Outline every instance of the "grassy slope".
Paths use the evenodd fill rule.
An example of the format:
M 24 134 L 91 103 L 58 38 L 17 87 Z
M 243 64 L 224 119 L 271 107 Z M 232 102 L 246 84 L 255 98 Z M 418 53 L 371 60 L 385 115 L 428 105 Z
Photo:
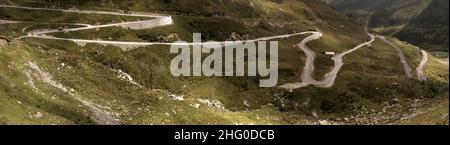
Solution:
M 291 93 L 274 88 L 270 89 L 258 88 L 257 78 L 173 78 L 169 72 L 170 55 L 166 46 L 151 46 L 140 48 L 127 52 L 122 52 L 118 48 L 107 46 L 89 45 L 82 47 L 66 42 L 35 39 L 28 39 L 23 42 L 17 41 L 2 49 L 13 50 L 0 52 L 2 68 L 6 68 L 11 62 L 15 66 L 1 71 L 3 81 L 1 99 L 2 106 L 7 105 L 17 109 L 1 109 L 0 122 L 15 124 L 37 123 L 41 124 L 58 123 L 70 123 L 87 124 L 92 123 L 83 112 L 86 108 L 77 106 L 78 103 L 62 92 L 44 83 L 38 84 L 39 88 L 45 91 L 47 95 L 39 95 L 23 82 L 27 82 L 23 65 L 26 61 L 33 61 L 53 75 L 55 79 L 78 92 L 84 98 L 102 106 L 107 106 L 108 110 L 120 115 L 124 124 L 296 124 L 308 124 L 316 122 L 310 112 L 317 112 L 321 118 L 339 119 L 359 112 L 364 107 L 380 111 L 385 101 L 389 102 L 394 97 L 409 99 L 419 98 L 425 95 L 432 97 L 442 90 L 430 90 L 431 84 L 424 84 L 415 80 L 408 80 L 403 76 L 398 58 L 390 47 L 378 41 L 371 47 L 366 47 L 345 58 L 345 65 L 337 80 L 337 84 L 332 89 L 326 89 L 310 87 L 297 90 Z M 324 32 L 324 38 L 311 43 L 310 47 L 318 53 L 331 50 L 341 52 L 350 48 L 368 39 L 360 26 L 354 24 L 320 3 L 312 0 L 296 1 L 287 0 L 274 2 L 266 1 L 258 3 L 253 1 L 254 9 L 243 14 L 239 13 L 238 8 L 251 5 L 245 1 L 240 1 L 235 4 L 228 1 L 221 3 L 204 3 L 217 11 L 233 18 L 207 18 L 211 11 L 179 5 L 182 1 L 177 1 L 173 4 L 158 4 L 153 7 L 175 8 L 189 12 L 195 12 L 196 17 L 180 16 L 175 18 L 176 25 L 156 30 L 155 35 L 176 32 L 188 39 L 191 33 L 197 31 L 205 32 L 212 39 L 224 39 L 217 34 L 217 30 L 226 34 L 237 32 L 244 34 L 250 33 L 257 36 L 284 34 L 290 31 L 301 31 L 315 27 Z M 280 40 L 280 84 L 297 80 L 304 62 L 304 54 L 292 45 L 299 43 L 304 36 Z M 238 17 L 252 18 L 258 20 L 263 15 L 280 19 L 294 19 L 297 23 L 281 28 L 276 28 L 263 23 L 256 26 L 245 25 L 246 20 Z M 320 54 L 317 63 L 317 79 L 324 75 L 333 63 Z M 130 74 L 144 89 L 131 84 L 120 78 L 110 69 L 120 69 Z M 134 9 L 153 11 L 152 7 L 141 8 L 149 4 L 153 1 L 145 1 L 146 4 L 133 5 L 121 4 L 126 2 L 120 1 L 120 6 L 111 6 L 111 8 L 127 7 Z M 200 103 L 198 99 L 216 100 L 222 102 L 225 109 L 207 105 Z M 185 101 L 174 101 L 166 92 L 185 95 Z M 26 114 L 40 111 L 45 113 L 43 118 L 26 117 Z M 441 76 L 448 75 L 448 70 L 435 72 Z M 124 32 L 137 39 L 135 34 L 141 32 Z M 235 24 L 229 29 L 222 29 L 230 23 Z M 15 92 L 11 93 L 11 84 L 16 85 Z M 45 96 L 57 96 L 56 101 Z M 196 26 L 189 25 L 194 21 L 200 25 Z M 45 106 L 53 106 L 60 109 L 50 109 Z M 20 101 L 26 105 L 10 103 Z M 199 108 L 194 108 L 195 104 L 201 104 Z M 20 77 L 6 77 L 13 74 Z M 282 11 L 276 9 L 282 6 Z M 192 1 L 193 5 L 198 1 Z M 162 89 L 162 92 L 154 89 Z
M 405 26 L 409 24 L 411 20 L 422 13 L 424 9 L 426 9 L 431 1 L 432 0 L 417 0 L 419 1 L 407 2 L 399 2 L 396 6 L 395 4 L 391 7 L 388 8 L 383 11 L 377 11 L 376 9 L 374 15 L 371 16 L 370 24 L 374 29 L 379 30 L 379 32 L 389 35 L 393 35 L 401 31 Z
M 333 0 L 330 4 L 335 8 L 351 16 L 358 17 L 370 17 L 369 25 L 376 30 L 385 34 L 392 35 L 400 31 L 414 18 L 421 14 L 424 9 L 426 9 L 429 4 L 432 0 L 380 0 L 375 2 L 371 1 L 359 0 Z
M 104 24 L 114 22 L 131 21 L 135 21 L 140 19 L 135 17 L 120 16 L 116 16 L 96 14 L 89 14 L 67 13 L 59 12 L 55 11 L 37 10 L 28 10 L 13 8 L 0 8 L 0 17 L 4 20 L 22 21 L 27 22 L 32 22 L 55 23 L 78 23 L 93 24 L 91 25 L 98 24 Z
M 375 30 L 383 34 L 397 37 L 403 40 L 418 46 L 424 49 L 431 51 L 448 52 L 448 1 L 444 0 L 380 0 L 375 3 L 371 1 L 359 0 L 336 0 L 331 4 L 338 9 L 356 17 L 370 17 L 369 25 Z
M 409 25 L 406 25 L 404 29 L 395 35 L 397 37 L 407 41 L 422 48 L 426 49 L 430 51 L 440 51 L 445 52 L 449 50 L 449 39 L 448 35 L 449 29 L 448 27 L 449 23 L 449 1 L 443 0 L 433 0 L 429 5 L 422 13 L 410 21 Z

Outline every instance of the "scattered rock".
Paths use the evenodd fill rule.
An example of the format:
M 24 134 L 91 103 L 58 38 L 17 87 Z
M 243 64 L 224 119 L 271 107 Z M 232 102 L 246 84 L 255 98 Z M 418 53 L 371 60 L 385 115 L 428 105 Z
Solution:
M 40 112 L 36 112 L 36 114 L 34 114 L 34 117 L 37 118 L 42 118 L 43 116 L 44 115 Z
M 250 107 L 251 105 L 247 102 L 249 101 L 245 100 L 243 102 L 246 107 Z
M 226 110 L 222 103 L 218 101 L 214 100 L 204 99 L 200 99 L 199 97 L 198 102 L 199 102 L 208 106 L 215 109 L 220 110 Z
M 117 125 L 121 123 L 115 119 L 116 116 L 112 116 L 110 112 L 103 110 L 105 107 L 98 104 L 94 104 L 94 103 L 88 100 L 86 100 L 77 94 L 73 88 L 67 87 L 55 80 L 53 78 L 48 72 L 38 66 L 36 63 L 32 62 L 28 62 L 24 65 L 26 65 L 30 68 L 29 71 L 34 71 L 33 75 L 41 81 L 49 85 L 59 89 L 64 92 L 73 97 L 73 98 L 81 103 L 81 105 L 86 107 L 93 113 L 90 117 L 96 122 L 100 124 L 109 125 Z M 34 115 L 34 117 L 38 117 L 43 115 L 39 111 L 38 113 Z
M 332 125 L 326 120 L 319 120 L 319 125 Z
M 157 37 L 157 41 L 160 42 L 169 43 L 174 42 L 180 40 L 179 35 L 176 33 L 170 33 L 170 34 L 166 36 L 167 35 L 161 35 Z
M 0 47 L 2 47 L 6 46 L 7 42 L 5 39 L 1 39 L 0 37 Z
M 348 121 L 347 122 L 351 120 L 348 118 L 344 118 L 344 121 Z
M 200 105 L 201 104 L 191 104 L 191 106 L 197 109 L 199 109 Z
M 314 111 L 310 114 L 314 115 L 312 116 L 317 119 L 318 118 L 319 118 L 318 114 Z
M 394 98 L 393 101 L 395 102 L 399 102 L 399 99 L 398 98 Z
M 448 120 L 449 118 L 449 114 L 448 113 L 441 118 L 444 119 Z
M 118 73 L 118 74 L 117 78 L 128 81 L 131 84 L 141 87 L 141 85 L 135 81 L 133 77 L 129 74 L 121 70 L 117 70 L 113 69 L 114 72 Z
M 185 99 L 184 100 L 184 95 L 180 95 L 170 94 L 169 95 L 173 100 L 178 101 L 184 101 Z
M 256 39 L 256 37 L 249 34 L 241 35 L 236 32 L 232 32 L 227 40 L 228 41 L 236 41 L 249 40 Z

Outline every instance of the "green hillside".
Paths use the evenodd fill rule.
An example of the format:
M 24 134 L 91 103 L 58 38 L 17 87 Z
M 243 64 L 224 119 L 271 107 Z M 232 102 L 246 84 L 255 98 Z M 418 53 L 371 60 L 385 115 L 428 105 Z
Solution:
M 428 50 L 433 51 L 448 52 L 448 26 L 449 16 L 448 9 L 449 1 L 445 0 L 380 0 L 376 1 L 356 0 L 333 0 L 328 2 L 335 8 L 345 13 L 350 16 L 357 18 L 369 18 L 369 25 L 375 30 L 386 35 L 394 36 Z
M 156 45 L 139 47 L 128 51 L 109 45 L 88 44 L 84 46 L 69 41 L 51 40 L 36 38 L 13 39 L 27 34 L 30 29 L 54 29 L 70 23 L 104 24 L 113 21 L 135 21 L 143 18 L 103 15 L 77 14 L 63 12 L 0 7 L 0 20 L 25 21 L 21 23 L 0 24 L 0 35 L 11 41 L 0 38 L 0 124 L 104 124 L 103 119 L 113 120 L 113 124 L 372 124 L 404 123 L 402 118 L 426 109 L 437 109 L 444 114 L 431 114 L 432 118 L 426 118 L 428 124 L 445 123 L 442 118 L 449 111 L 432 105 L 448 102 L 448 65 L 440 63 L 432 57 L 424 71 L 430 80 L 423 82 L 415 78 L 407 78 L 404 74 L 396 51 L 378 39 L 372 44 L 344 57 L 345 64 L 332 88 L 307 87 L 291 91 L 279 88 L 259 88 L 259 77 L 173 77 L 169 71 L 170 61 L 175 55 L 169 53 L 169 46 Z M 112 27 L 63 33 L 59 32 L 51 35 L 60 38 L 73 38 L 93 40 L 129 41 L 148 42 L 160 41 L 159 36 L 168 36 L 175 33 L 182 40 L 191 41 L 193 32 L 201 32 L 203 40 L 228 40 L 234 33 L 243 36 L 259 37 L 273 36 L 318 29 L 323 33 L 323 37 L 307 44 L 316 54 L 314 78 L 320 80 L 334 65 L 330 57 L 323 54 L 326 50 L 341 53 L 369 40 L 363 26 L 318 0 L 225 0 L 221 1 L 207 0 L 111 0 L 91 1 L 87 0 L 69 1 L 39 0 L 2 0 L 0 4 L 68 9 L 115 11 L 130 10 L 134 12 L 161 13 L 172 16 L 174 24 L 147 30 L 131 30 Z M 299 81 L 306 57 L 304 52 L 294 46 L 310 34 L 279 39 L 279 66 L 280 76 L 279 85 Z M 410 62 L 417 66 L 422 55 L 417 47 L 398 40 L 392 39 L 395 44 L 401 47 Z M 34 16 L 25 16 L 31 12 Z
M 448 51 L 449 41 L 448 33 L 449 31 L 448 24 L 449 26 L 449 1 L 443 0 L 436 0 L 431 2 L 427 8 L 419 15 L 413 19 L 411 21 L 403 30 L 396 34 L 396 36 L 405 40 L 413 44 L 417 44 L 419 46 L 430 50 L 431 51 Z M 420 37 L 413 37 L 418 36 Z

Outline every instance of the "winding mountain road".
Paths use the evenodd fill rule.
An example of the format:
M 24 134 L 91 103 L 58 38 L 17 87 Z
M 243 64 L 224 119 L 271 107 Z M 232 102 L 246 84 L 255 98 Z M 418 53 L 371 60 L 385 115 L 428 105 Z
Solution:
M 85 10 L 63 10 L 57 9 L 39 8 L 16 6 L 10 6 L 0 5 L 0 7 L 15 8 L 33 10 L 43 10 L 75 13 L 94 14 L 116 15 L 123 16 L 129 16 L 140 17 L 153 18 L 148 20 L 129 22 L 117 23 L 113 24 L 97 25 L 83 24 L 77 23 L 72 25 L 77 25 L 83 27 L 65 29 L 61 31 L 57 29 L 40 29 L 29 31 L 26 36 L 20 37 L 16 39 L 31 38 L 38 38 L 56 40 L 61 40 L 70 41 L 74 42 L 78 44 L 85 45 L 91 43 L 95 44 L 110 45 L 121 47 L 136 47 L 152 45 L 204 45 L 212 43 L 217 44 L 225 45 L 225 42 L 209 42 L 191 43 L 187 42 L 183 43 L 174 43 L 152 42 L 137 42 L 115 41 L 93 40 L 80 39 L 64 38 L 60 38 L 49 35 L 50 33 L 63 32 L 69 32 L 85 30 L 101 28 L 110 27 L 121 27 L 127 29 L 141 30 L 142 29 L 149 29 L 157 27 L 169 25 L 173 24 L 172 16 L 167 16 L 155 14 L 145 14 L 143 13 L 127 14 L 112 12 L 99 11 Z M 249 40 L 244 40 L 241 42 L 252 42 L 269 40 L 276 39 L 286 38 L 294 36 L 302 35 L 313 32 L 307 31 L 309 32 L 303 32 L 291 34 L 280 35 L 276 36 L 265 37 Z
M 138 13 L 128 14 L 115 12 L 107 11 L 102 11 L 86 10 L 68 9 L 67 10 L 63 9 L 42 8 L 30 7 L 20 6 L 4 5 L 0 5 L 0 7 L 7 8 L 14 8 L 31 10 L 35 10 L 54 11 L 63 12 L 74 13 L 78 13 L 91 14 L 95 14 L 114 15 L 123 16 L 142 17 L 150 17 L 148 18 L 163 16 L 158 14 L 142 13 Z
M 366 45 L 368 45 L 373 42 L 371 41 L 364 43 L 350 50 L 332 58 L 335 62 L 335 66 L 333 70 L 325 76 L 324 81 L 317 81 L 313 79 L 312 74 L 314 70 L 314 65 L 315 53 L 305 44 L 311 41 L 318 39 L 322 37 L 322 33 L 314 31 L 308 31 L 297 33 L 266 37 L 249 40 L 243 40 L 243 42 L 247 42 L 264 41 L 268 40 L 286 38 L 299 35 L 309 34 L 313 34 L 305 39 L 298 46 L 307 54 L 307 60 L 304 71 L 302 74 L 303 83 L 288 84 L 288 87 L 282 87 L 284 88 L 293 89 L 309 85 L 313 85 L 321 87 L 331 87 L 334 83 L 336 77 L 343 64 L 342 61 L 342 57 Z M 124 14 L 120 13 L 99 11 L 83 10 L 64 10 L 41 8 L 36 8 L 16 6 L 8 6 L 0 5 L 0 7 L 18 8 L 22 9 L 39 10 L 45 10 L 76 13 L 114 15 L 126 16 L 130 16 L 151 18 L 153 19 L 148 20 L 101 25 L 77 24 L 84 27 L 64 29 L 63 32 L 69 32 L 93 29 L 109 27 L 120 27 L 128 29 L 149 29 L 162 26 L 170 25 L 174 22 L 170 16 L 166 16 L 151 14 Z M 19 37 L 18 39 L 33 37 L 31 38 L 38 38 L 56 40 L 72 41 L 78 44 L 85 45 L 89 43 L 109 45 L 120 46 L 131 46 L 162 45 L 205 45 L 209 43 L 219 43 L 225 46 L 225 42 L 209 42 L 191 43 L 187 42 L 183 43 L 173 43 L 151 42 L 136 42 L 114 41 L 92 40 L 65 38 L 59 38 L 49 35 L 50 33 L 61 32 L 61 30 L 55 29 L 40 29 L 29 31 L 26 36 Z M 374 36 L 370 34 L 371 37 Z
M 5 24 L 17 23 L 17 21 L 12 21 L 4 20 L 0 20 L 0 25 Z
M 126 14 L 122 13 L 101 11 L 83 10 L 66 10 L 43 8 L 39 8 L 16 6 L 10 6 L 0 5 L 0 7 L 25 9 L 32 10 L 41 10 L 88 14 L 96 14 L 113 15 L 151 18 L 150 20 L 146 20 L 130 22 L 126 22 L 102 25 L 76 24 L 83 27 L 71 28 L 62 30 L 52 29 L 41 29 L 29 31 L 26 36 L 19 37 L 18 39 L 27 38 L 39 38 L 46 39 L 71 41 L 81 45 L 85 45 L 89 43 L 118 46 L 122 48 L 122 46 L 131 47 L 136 47 L 151 45 L 204 45 L 210 43 L 219 43 L 225 46 L 225 42 L 209 42 L 191 43 L 187 42 L 181 43 L 146 42 L 136 42 L 114 41 L 92 40 L 65 38 L 59 38 L 49 35 L 50 33 L 61 32 L 68 32 L 85 30 L 109 27 L 121 27 L 127 29 L 133 29 L 137 30 L 154 28 L 173 24 L 172 16 L 167 16 L 155 14 L 136 13 L 132 14 Z M 251 42 L 285 38 L 299 35 L 312 34 L 312 35 L 302 40 L 298 46 L 307 56 L 305 65 L 301 77 L 302 82 L 292 83 L 282 85 L 280 88 L 289 89 L 291 90 L 313 85 L 317 87 L 329 88 L 333 85 L 339 72 L 344 64 L 343 61 L 343 57 L 365 46 L 369 45 L 375 41 L 375 38 L 379 38 L 394 48 L 399 52 L 400 59 L 404 65 L 405 74 L 409 77 L 412 77 L 411 68 L 408 64 L 404 55 L 400 48 L 399 48 L 381 36 L 377 36 L 368 33 L 370 40 L 359 45 L 347 51 L 332 57 L 335 65 L 331 71 L 325 75 L 325 77 L 322 81 L 318 81 L 313 78 L 312 75 L 314 71 L 314 62 L 316 55 L 306 44 L 311 41 L 321 38 L 323 34 L 321 32 L 313 31 L 307 31 L 305 32 L 259 38 L 250 40 L 243 40 L 243 42 Z M 419 79 L 424 79 L 422 72 Z
M 408 78 L 413 78 L 412 71 L 412 70 L 402 50 L 397 46 L 390 41 L 384 38 L 386 37 L 382 36 L 378 36 L 376 37 L 380 39 L 384 42 L 394 48 L 398 51 L 398 54 L 402 63 L 403 64 L 405 73 Z M 421 50 L 422 58 L 422 59 L 420 63 L 416 69 L 416 72 L 418 76 L 418 79 L 422 81 L 426 81 L 427 79 L 426 75 L 424 74 L 423 69 L 426 65 L 428 61 L 428 54 L 425 50 Z
M 404 70 L 405 74 L 408 78 L 412 78 L 413 77 L 412 72 L 412 70 L 402 50 L 397 46 L 388 40 L 383 36 L 377 36 L 377 38 L 378 38 L 393 48 L 397 51 L 400 59 L 400 61 L 403 65 Z
M 0 7 L 7 8 L 12 8 L 32 10 L 37 10 L 52 11 L 72 13 L 91 14 L 111 15 L 122 16 L 138 17 L 149 18 L 149 20 L 145 20 L 129 22 L 125 22 L 109 24 L 99 25 L 83 24 L 75 23 L 71 25 L 79 25 L 84 27 L 82 27 L 65 29 L 61 31 L 57 29 L 41 29 L 35 30 L 28 32 L 26 36 L 19 37 L 19 39 L 28 37 L 45 38 L 50 39 L 51 36 L 46 36 L 46 34 L 58 32 L 68 32 L 85 30 L 101 28 L 110 27 L 121 27 L 125 29 L 141 30 L 145 29 L 149 29 L 162 26 L 171 25 L 173 22 L 171 16 L 167 16 L 163 15 L 146 13 L 137 13 L 129 14 L 113 12 L 102 11 L 82 10 L 64 10 L 60 9 L 40 8 L 17 6 L 0 5 Z M 65 40 L 71 40 L 70 38 Z M 96 43 L 94 40 L 92 43 Z M 98 42 L 101 43 L 106 43 L 104 42 Z
M 428 80 L 427 79 L 426 75 L 424 74 L 423 69 L 426 65 L 428 60 L 428 55 L 426 51 L 425 50 L 421 50 L 422 58 L 422 60 L 416 70 L 419 80 L 424 81 Z
M 449 59 L 448 58 L 446 59 L 440 59 L 436 58 L 435 60 L 442 64 L 447 65 L 449 65 Z
M 125 29 L 131 29 L 135 30 L 150 29 L 156 27 L 168 25 L 172 24 L 172 20 L 171 17 L 167 17 L 163 16 L 162 17 L 158 17 L 153 19 L 143 21 L 127 22 L 111 24 L 99 25 L 79 24 L 75 24 L 77 25 L 81 25 L 84 27 L 76 28 L 72 28 L 61 30 L 63 31 L 56 29 L 43 29 L 32 31 L 31 30 L 28 34 L 29 38 L 31 36 L 41 36 L 45 34 L 53 33 L 58 32 L 69 32 L 85 30 L 101 28 L 112 27 L 121 27 Z
M 304 51 L 307 57 L 303 72 L 301 76 L 302 82 L 284 84 L 279 87 L 282 88 L 292 90 L 302 88 L 307 86 L 312 85 L 317 87 L 328 88 L 333 86 L 337 76 L 343 65 L 343 58 L 344 56 L 353 52 L 365 46 L 369 45 L 375 41 L 375 35 L 371 34 L 367 34 L 370 36 L 370 40 L 361 44 L 360 44 L 353 48 L 347 51 L 332 57 L 332 60 L 334 60 L 335 65 L 331 71 L 325 75 L 325 79 L 321 81 L 314 80 L 312 76 L 312 72 L 314 71 L 314 65 L 315 53 L 305 44 L 307 43 L 314 40 L 318 39 L 323 36 L 322 35 L 321 33 L 317 32 L 312 35 L 304 39 L 298 46 L 300 49 Z

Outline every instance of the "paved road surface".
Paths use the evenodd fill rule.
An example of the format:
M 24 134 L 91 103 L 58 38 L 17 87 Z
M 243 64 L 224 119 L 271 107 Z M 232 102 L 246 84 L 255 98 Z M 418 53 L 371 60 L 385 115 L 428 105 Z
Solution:
M 301 78 L 303 82 L 286 84 L 279 87 L 289 89 L 296 89 L 311 85 L 327 88 L 333 85 L 337 76 L 343 65 L 343 57 L 348 54 L 370 44 L 375 40 L 375 36 L 371 34 L 367 34 L 371 37 L 370 41 L 365 42 L 345 52 L 332 57 L 335 63 L 335 65 L 331 72 L 327 73 L 324 80 L 320 81 L 315 80 L 312 76 L 314 69 L 314 62 L 316 55 L 306 44 L 311 41 L 318 39 L 322 37 L 322 33 L 314 31 L 307 31 L 305 32 L 259 38 L 251 40 L 245 40 L 242 42 L 247 42 L 262 41 L 274 39 L 286 38 L 299 35 L 312 34 L 312 35 L 304 39 L 298 46 L 306 54 L 307 58 L 306 63 Z M 84 27 L 66 29 L 62 31 L 68 32 L 118 26 L 119 27 L 130 29 L 148 29 L 172 24 L 173 20 L 170 16 L 166 16 L 154 14 L 142 14 L 144 13 L 126 14 L 113 12 L 82 10 L 65 10 L 42 8 L 36 8 L 16 6 L 10 6 L 0 5 L 0 7 L 18 8 L 23 9 L 56 11 L 76 13 L 93 14 L 118 15 L 123 16 L 130 16 L 151 18 L 153 19 L 132 22 L 128 22 L 100 25 L 78 24 L 75 25 L 81 25 Z M 121 46 L 134 46 L 157 45 L 202 45 L 210 43 L 220 43 L 225 45 L 225 42 L 179 43 L 144 42 L 134 42 L 114 41 L 92 40 L 65 38 L 59 38 L 49 35 L 51 33 L 60 32 L 59 30 L 51 29 L 41 29 L 37 30 L 33 30 L 27 33 L 27 36 L 20 37 L 19 39 L 30 37 L 46 39 L 72 41 L 78 44 L 82 44 L 84 45 L 89 43 L 102 44 Z M 411 70 L 400 48 L 397 47 L 382 37 L 379 37 L 387 43 L 398 50 L 402 62 L 403 62 L 407 76 L 411 76 Z
M 427 79 L 426 75 L 424 74 L 423 69 L 426 65 L 428 60 L 428 55 L 426 51 L 422 50 L 421 51 L 422 57 L 423 57 L 421 62 L 417 68 L 416 70 L 419 80 L 424 81 L 428 80 Z
M 77 31 L 117 26 L 128 29 L 149 29 L 162 26 L 171 25 L 173 22 L 171 16 L 166 16 L 155 14 L 145 14 L 141 13 L 131 14 L 125 14 L 113 12 L 98 11 L 84 10 L 65 10 L 42 8 L 38 8 L 15 6 L 10 6 L 0 5 L 0 7 L 17 8 L 23 9 L 40 10 L 45 10 L 76 13 L 95 14 L 115 15 L 128 16 L 142 17 L 153 18 L 148 20 L 110 24 L 100 25 L 79 24 L 79 23 L 73 25 L 79 25 L 84 27 L 64 29 L 63 32 L 68 32 Z M 135 46 L 158 45 L 175 45 L 173 44 L 182 45 L 204 45 L 210 43 L 219 43 L 225 46 L 225 42 L 213 42 L 191 43 L 173 43 L 151 42 L 136 42 L 114 41 L 92 40 L 79 39 L 65 38 L 57 38 L 48 34 L 62 31 L 55 29 L 39 29 L 37 30 L 33 30 L 28 32 L 26 36 L 19 37 L 18 39 L 27 38 L 31 37 L 36 38 L 71 41 L 84 45 L 89 43 L 102 44 L 121 46 Z M 261 41 L 284 38 L 311 33 L 311 31 L 307 31 L 309 32 L 304 32 L 292 34 L 279 35 L 277 36 L 264 37 L 251 40 L 245 40 L 242 42 L 250 42 Z
M 312 34 L 311 36 L 306 38 L 299 44 L 299 48 L 303 50 L 307 56 L 306 63 L 303 70 L 302 77 L 301 75 L 302 82 L 284 84 L 279 87 L 282 88 L 292 90 L 302 88 L 311 85 L 313 85 L 317 87 L 328 88 L 333 86 L 336 78 L 344 63 L 343 62 L 343 58 L 344 56 L 353 52 L 365 46 L 369 45 L 375 41 L 375 36 L 372 34 L 367 34 L 370 36 L 370 40 L 359 45 L 347 51 L 332 57 L 332 61 L 333 59 L 335 63 L 335 65 L 331 71 L 325 75 L 325 79 L 321 81 L 314 80 L 312 76 L 312 72 L 314 71 L 314 65 L 315 53 L 305 44 L 313 40 L 319 39 L 322 35 L 321 33 L 317 32 Z
M 381 36 L 377 36 L 377 38 L 378 38 L 395 49 L 398 53 L 400 60 L 400 61 L 403 65 L 403 67 L 405 74 L 408 78 L 412 78 L 413 76 L 412 74 L 412 70 L 402 50 L 397 46 L 388 40 L 384 38 L 386 37 Z

